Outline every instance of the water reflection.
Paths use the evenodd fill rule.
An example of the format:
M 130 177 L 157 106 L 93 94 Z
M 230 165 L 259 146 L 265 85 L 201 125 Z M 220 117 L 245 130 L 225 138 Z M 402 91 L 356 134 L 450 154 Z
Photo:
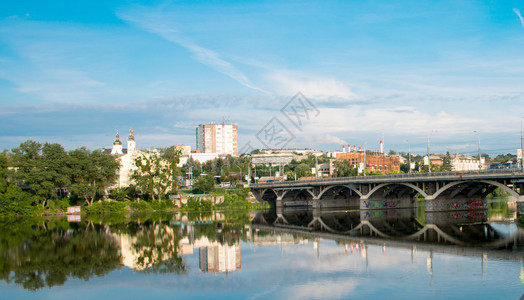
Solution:
M 14 283 L 32 291 L 64 284 L 68 278 L 79 278 L 87 281 L 95 276 L 103 276 L 114 270 L 126 267 L 138 273 L 151 274 L 186 274 L 188 269 L 183 255 L 192 255 L 195 248 L 199 253 L 200 267 L 203 272 L 230 272 L 241 269 L 241 255 L 240 240 L 246 238 L 245 227 L 253 216 L 242 212 L 238 214 L 207 213 L 203 214 L 172 214 L 142 217 L 135 220 L 124 222 L 122 218 L 105 216 L 105 223 L 102 219 L 70 222 L 65 219 L 45 219 L 41 218 L 17 220 L 0 220 L 0 278 L 8 283 Z
M 410 242 L 444 245 L 468 246 L 473 248 L 524 250 L 524 230 L 517 227 L 509 234 L 493 227 L 492 223 L 488 222 L 488 210 L 437 212 L 428 212 L 421 216 L 420 211 L 409 209 L 375 210 L 371 211 L 329 211 L 306 209 L 284 208 L 257 214 L 253 221 L 254 226 L 258 229 L 280 232 L 285 232 L 337 239 L 349 240 L 355 238 L 360 239 L 364 238 L 370 242 L 380 242 L 384 240 L 391 243 Z M 503 217 L 497 216 L 490 219 L 500 219 Z
M 63 219 L 0 220 L 0 278 L 4 281 L 32 291 L 63 285 L 69 280 L 77 278 L 87 281 L 95 277 L 103 277 L 115 270 L 146 276 L 168 276 L 179 279 L 178 289 L 182 289 L 190 281 L 207 281 L 209 291 L 217 288 L 208 278 L 217 277 L 245 276 L 265 269 L 265 274 L 256 273 L 256 278 L 265 278 L 262 282 L 271 287 L 281 283 L 284 278 L 273 277 L 275 272 L 283 276 L 288 283 L 303 287 L 305 270 L 310 270 L 309 283 L 315 282 L 316 288 L 310 292 L 327 291 L 319 282 L 332 286 L 328 290 L 333 291 L 338 284 L 336 280 L 348 279 L 355 288 L 362 282 L 353 276 L 361 262 L 366 273 L 378 270 L 409 275 L 401 270 L 405 263 L 415 265 L 422 255 L 424 273 L 430 276 L 430 284 L 438 270 L 438 257 L 443 255 L 480 257 L 484 276 L 484 265 L 490 257 L 509 261 L 524 260 L 523 231 L 515 226 L 502 226 L 489 220 L 510 220 L 512 212 L 502 209 L 500 213 L 484 211 L 458 211 L 442 213 L 426 213 L 422 210 L 331 211 L 299 209 L 287 209 L 259 212 L 184 214 L 169 214 L 138 217 L 131 221 L 119 216 L 102 216 L 96 219 L 90 218 L 71 223 Z M 169 286 L 177 286 L 176 281 L 170 281 Z M 324 273 L 334 277 L 325 278 Z M 340 283 L 348 286 L 346 281 Z

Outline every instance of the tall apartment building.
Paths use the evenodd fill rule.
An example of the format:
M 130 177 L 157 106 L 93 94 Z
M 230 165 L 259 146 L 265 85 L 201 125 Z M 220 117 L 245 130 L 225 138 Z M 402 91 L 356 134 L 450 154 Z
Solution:
M 221 123 L 223 124 L 200 124 L 196 129 L 196 148 L 202 153 L 216 153 L 220 155 L 228 155 L 238 156 L 238 125 L 228 124 Z

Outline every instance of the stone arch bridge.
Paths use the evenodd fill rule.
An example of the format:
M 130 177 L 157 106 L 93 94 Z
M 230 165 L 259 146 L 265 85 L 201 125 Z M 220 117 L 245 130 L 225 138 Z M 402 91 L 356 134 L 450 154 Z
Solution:
M 425 207 L 426 211 L 443 211 L 481 209 L 487 208 L 486 196 L 494 190 L 500 188 L 516 198 L 518 214 L 524 213 L 524 172 L 520 169 L 505 169 L 500 170 L 461 172 L 429 173 L 421 173 L 333 178 L 310 180 L 261 183 L 250 185 L 252 192 L 259 201 L 271 202 L 277 207 L 309 206 L 315 208 L 341 208 L 368 209 L 409 208 L 416 207 L 416 199 L 417 193 L 426 199 Z

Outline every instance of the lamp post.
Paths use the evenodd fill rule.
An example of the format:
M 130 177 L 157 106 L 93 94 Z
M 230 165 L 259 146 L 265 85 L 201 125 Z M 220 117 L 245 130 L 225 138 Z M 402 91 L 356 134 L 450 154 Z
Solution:
M 431 168 L 430 151 L 430 136 L 428 133 L 427 149 L 428 165 L 428 172 L 431 173 Z
M 411 161 L 410 146 L 409 140 L 406 140 L 406 141 L 408 144 L 408 173 L 411 173 Z
M 367 170 L 366 165 L 366 144 L 368 143 L 364 143 L 364 162 L 363 175 L 366 176 L 366 168 Z
M 478 151 L 479 167 L 478 165 L 479 171 L 480 171 L 482 167 L 481 158 L 480 141 L 480 135 L 478 131 L 472 131 L 477 134 L 478 140 Z
M 523 124 L 521 119 L 521 168 L 524 173 L 524 141 L 523 128 Z M 522 118 L 523 120 L 524 118 L 524 117 Z
M 428 172 L 431 173 L 431 168 L 430 151 L 430 136 L 431 132 L 437 132 L 436 130 L 432 130 L 428 135 L 427 148 L 428 164 Z

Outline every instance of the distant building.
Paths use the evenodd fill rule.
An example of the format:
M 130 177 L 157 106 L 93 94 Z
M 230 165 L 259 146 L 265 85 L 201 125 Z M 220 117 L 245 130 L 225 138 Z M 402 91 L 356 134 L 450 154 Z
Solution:
M 367 171 L 379 171 L 385 174 L 387 174 L 393 171 L 400 172 L 400 159 L 398 155 L 387 155 L 379 151 L 368 152 L 360 151 L 351 151 L 353 152 L 338 153 L 336 156 L 337 159 L 344 159 L 349 160 L 354 167 L 358 167 L 360 163 L 365 163 Z
M 238 156 L 238 125 L 221 123 L 223 124 L 200 124 L 196 129 L 196 148 L 202 153 L 216 153 L 219 155 L 227 155 Z
M 459 155 L 457 154 L 453 160 L 452 162 L 453 170 L 456 171 L 477 171 L 486 169 L 487 167 L 484 162 L 484 159 L 481 159 L 481 161 L 470 156 L 463 155 Z
M 298 156 L 306 156 L 307 158 L 307 155 L 312 154 L 316 156 L 321 156 L 325 153 L 324 152 L 307 148 L 302 149 L 296 148 L 292 149 L 263 149 L 262 152 L 266 154 L 292 154 Z
M 174 148 L 181 151 L 181 156 L 190 154 L 191 152 L 191 145 L 174 145 L 173 148 Z
M 308 155 L 321 156 L 324 154 L 324 152 L 310 149 L 265 149 L 261 151 L 264 153 L 254 154 L 251 155 L 252 163 L 256 165 L 284 165 L 288 164 L 293 160 L 300 161 L 300 160 L 308 158 Z
M 114 155 L 118 155 L 118 161 L 120 162 L 119 177 L 117 182 L 114 187 L 128 187 L 131 183 L 131 178 L 132 171 L 136 169 L 134 162 L 136 157 L 142 152 L 136 149 L 136 143 L 133 130 L 130 129 L 127 144 L 127 148 L 122 148 L 122 143 L 120 140 L 118 132 L 117 132 L 115 140 L 112 149 L 103 149 L 107 152 L 109 152 Z
M 178 166 L 180 167 L 186 164 L 189 159 L 190 158 L 201 163 L 202 164 L 208 161 L 213 160 L 220 157 L 217 153 L 204 153 L 194 152 L 196 153 L 191 153 L 184 155 L 181 156 L 179 162 Z

